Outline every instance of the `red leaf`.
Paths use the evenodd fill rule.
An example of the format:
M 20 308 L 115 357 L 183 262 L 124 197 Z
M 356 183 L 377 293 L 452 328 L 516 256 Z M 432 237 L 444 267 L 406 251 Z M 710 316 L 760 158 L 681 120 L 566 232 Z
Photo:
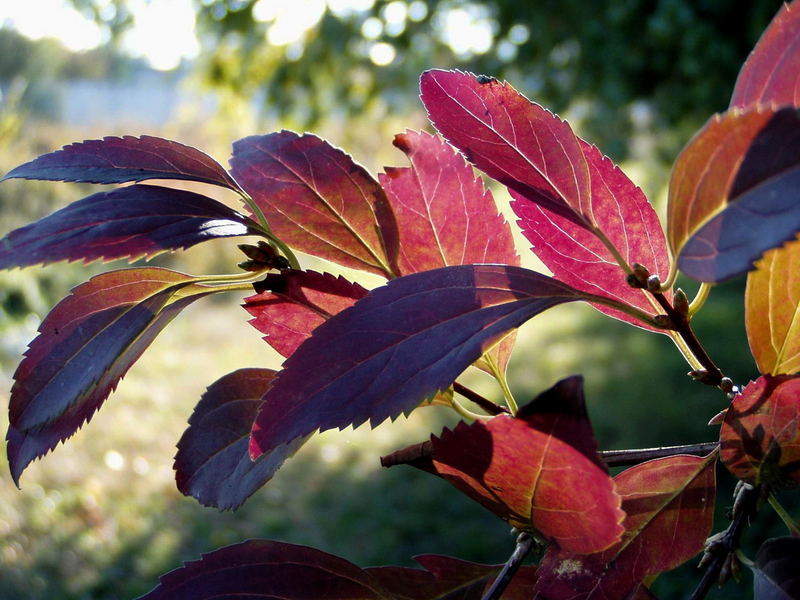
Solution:
M 184 494 L 193 496 L 202 504 L 224 510 L 237 508 L 251 495 L 272 477 L 285 459 L 296 451 L 306 439 L 300 438 L 284 448 L 285 453 L 275 453 L 261 460 L 251 461 L 248 450 L 250 431 L 263 395 L 269 388 L 276 373 L 272 370 L 251 368 L 238 370 L 223 377 L 210 386 L 203 395 L 189 420 L 189 426 L 180 439 L 174 465 L 178 489 Z
M 290 356 L 272 388 L 266 395 L 251 437 L 251 456 L 256 457 L 296 438 L 319 430 L 357 426 L 369 419 L 373 426 L 412 410 L 427 398 L 448 387 L 461 372 L 508 332 L 551 306 L 581 299 L 595 300 L 549 277 L 517 267 L 478 265 L 447 267 L 395 279 L 320 325 L 311 337 Z
M 800 272 L 796 267 L 800 262 L 800 241 L 767 252 L 754 270 L 748 274 L 745 298 L 745 315 L 748 341 L 760 373 L 776 375 L 800 372 Z
M 681 270 L 699 281 L 720 282 L 750 269 L 763 252 L 794 238 L 800 227 L 800 203 L 795 201 L 800 188 L 800 113 L 792 108 L 775 109 L 756 106 L 743 110 L 735 109 L 712 118 L 681 153 L 675 165 L 670 183 L 668 213 L 668 238 Z
M 531 102 L 509 85 L 493 79 L 483 80 L 468 72 L 432 70 L 423 73 L 420 84 L 421 96 L 431 121 L 446 139 L 464 153 L 467 159 L 490 176 L 524 197 L 581 226 L 588 227 L 594 222 L 591 207 L 591 187 L 589 169 L 578 140 L 567 123 L 540 106 Z
M 800 376 L 774 376 L 764 375 L 745 387 L 741 394 L 736 397 L 728 409 L 720 432 L 721 450 L 720 456 L 722 461 L 735 476 L 749 483 L 782 486 L 793 480 L 800 483 Z
M 562 381 L 540 395 L 520 411 L 516 418 L 502 415 L 485 422 L 461 423 L 452 431 L 446 429 L 440 437 L 432 437 L 432 454 L 430 460 L 411 464 L 440 476 L 516 528 L 536 532 L 545 539 L 568 551 L 585 554 L 602 551 L 620 540 L 624 515 L 620 509 L 621 500 L 604 465 L 597 457 L 597 446 L 586 411 L 581 377 L 573 377 Z
M 644 290 L 631 287 L 611 252 L 592 232 L 529 201 L 512 190 L 515 201 L 511 204 L 523 233 L 533 245 L 532 250 L 556 278 L 580 290 L 613 298 L 655 316 L 663 311 Z M 595 147 L 581 140 L 584 154 L 588 162 L 591 178 L 591 207 L 598 226 L 630 266 L 634 263 L 642 264 L 665 281 L 670 269 L 666 240 L 657 215 L 641 190 L 630 181 L 627 176 Z M 625 313 L 603 305 L 593 305 L 601 312 L 643 328 L 665 333 L 647 325 Z
M 363 569 L 341 558 L 313 548 L 268 540 L 250 540 L 216 550 L 161 577 L 159 586 L 138 600 L 207 600 L 223 598 L 247 598 L 269 600 L 316 600 L 320 599 L 347 600 L 478 600 L 499 570 L 497 566 L 482 565 L 442 556 L 427 555 L 416 557 L 426 570 L 401 567 L 379 567 Z M 502 597 L 507 600 L 523 600 L 536 568 L 523 567 Z
M 422 132 L 407 131 L 394 137 L 394 145 L 408 156 L 412 166 L 403 168 L 387 167 L 379 179 L 385 190 L 397 220 L 400 244 L 398 266 L 402 275 L 453 265 L 488 263 L 519 265 L 519 258 L 515 249 L 510 227 L 498 211 L 491 194 L 460 155 L 438 137 Z
M 279 274 L 270 274 L 257 286 L 264 291 L 245 299 L 244 307 L 254 318 L 249 322 L 258 330 L 266 334 L 265 340 L 284 357 L 289 357 L 303 341 L 310 337 L 313 330 L 331 316 L 350 306 L 368 293 L 366 289 L 341 277 L 309 271 L 284 270 Z
M 78 201 L 34 223 L 13 231 L 0 241 L 0 268 L 50 263 L 62 260 L 89 262 L 96 259 L 113 260 L 123 258 L 135 259 L 154 256 L 166 251 L 189 247 L 210 239 L 255 234 L 258 230 L 257 224 L 221 203 L 200 194 L 150 185 L 134 185 L 105 192 L 98 193 Z
M 167 269 L 147 268 L 119 270 L 100 275 L 77 287 L 50 312 L 39 328 L 40 334 L 31 343 L 15 373 L 9 408 L 8 454 L 13 477 L 16 482 L 26 466 L 75 433 L 99 408 L 119 381 L 161 330 L 187 305 L 202 296 L 213 292 L 210 288 L 194 285 L 191 277 Z
M 100 140 L 90 140 L 65 146 L 60 150 L 39 157 L 12 170 L 0 180 L 15 178 L 85 182 L 106 184 L 153 179 L 176 179 L 203 182 L 226 187 L 235 191 L 239 189 L 236 183 L 222 166 L 209 156 L 198 149 L 165 139 L 148 136 L 135 137 L 126 136 L 121 138 L 107 137 Z
M 342 265 L 390 277 L 396 272 L 397 236 L 394 219 L 382 188 L 364 168 L 354 162 L 350 156 L 313 135 L 282 131 L 264 136 L 252 136 L 235 142 L 231 162 L 233 173 L 264 213 L 275 235 L 297 250 L 327 259 Z
M 671 569 L 683 563 L 701 550 L 712 526 L 715 496 L 715 473 L 716 453 L 704 457 L 680 455 L 646 462 L 622 472 L 614 478 L 626 517 L 624 523 L 625 533 L 621 542 L 600 553 L 584 556 L 552 548 L 547 551 L 538 571 L 537 592 L 549 600 L 597 600 L 611 598 L 625 598 L 637 591 L 644 579 Z
M 796 2 L 782 6 L 769 26 L 764 32 L 742 68 L 737 79 L 730 106 L 743 107 L 753 104 L 792 105 L 800 104 L 800 11 Z

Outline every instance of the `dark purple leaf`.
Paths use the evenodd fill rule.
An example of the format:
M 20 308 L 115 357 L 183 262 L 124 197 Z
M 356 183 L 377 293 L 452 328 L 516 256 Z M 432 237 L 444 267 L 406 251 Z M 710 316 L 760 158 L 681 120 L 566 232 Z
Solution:
M 624 303 L 638 308 L 652 317 L 663 311 L 645 290 L 631 287 L 614 256 L 593 232 L 532 202 L 511 189 L 514 200 L 512 206 L 524 235 L 533 245 L 532 250 L 556 278 L 584 291 L 614 298 Z M 657 215 L 640 188 L 634 185 L 627 176 L 595 147 L 581 140 L 581 145 L 589 166 L 591 178 L 591 205 L 593 217 L 608 240 L 619 252 L 628 265 L 639 263 L 665 281 L 671 268 L 664 233 Z M 602 305 L 594 305 L 601 312 L 643 328 L 664 333 L 621 311 Z
M 280 273 L 271 273 L 256 285 L 261 292 L 245 299 L 244 307 L 254 318 L 249 322 L 258 330 L 267 335 L 263 338 L 284 357 L 290 356 L 303 341 L 310 337 L 313 330 L 331 316 L 348 307 L 367 294 L 367 290 L 358 284 L 349 282 L 344 277 L 310 271 L 285 270 Z
M 191 277 L 161 268 L 119 270 L 102 274 L 79 286 L 55 307 L 42 323 L 38 335 L 31 343 L 15 373 L 9 408 L 8 454 L 12 475 L 16 482 L 26 466 L 75 433 L 98 409 L 130 367 L 159 333 L 184 307 L 212 290 L 192 283 Z
M 90 262 L 97 259 L 112 260 L 123 258 L 134 260 L 141 257 L 151 257 L 166 251 L 189 247 L 201 242 L 217 238 L 247 235 L 257 233 L 259 227 L 247 217 L 208 197 L 191 192 L 149 185 L 134 185 L 92 195 L 78 201 L 34 223 L 13 231 L 0 241 L 0 268 L 20 267 L 41 263 L 46 264 L 62 260 Z
M 279 467 L 306 439 L 300 438 L 285 448 L 285 453 L 275 453 L 254 461 L 250 459 L 248 447 L 251 428 L 263 396 L 269 388 L 276 373 L 269 369 L 241 369 L 224 376 L 209 387 L 202 397 L 189 420 L 189 426 L 179 441 L 174 465 L 178 489 L 183 493 L 195 497 L 201 504 L 222 509 L 235 509 L 273 476 Z
M 782 6 L 768 27 L 764 32 L 739 73 L 731 101 L 730 107 L 744 107 L 751 104 L 796 105 L 800 104 L 800 9 L 795 1 Z
M 764 542 L 757 552 L 754 571 L 754 588 L 756 600 L 790 600 L 800 597 L 800 573 L 797 568 L 800 563 L 800 538 L 794 537 L 771 538 Z
M 681 270 L 695 279 L 706 282 L 719 282 L 751 269 L 754 262 L 766 251 L 793 239 L 800 230 L 800 203 L 796 201 L 800 186 L 800 112 L 792 108 L 775 109 L 754 105 L 743 111 L 735 109 L 712 119 L 685 148 L 676 162 L 670 184 L 668 215 L 669 240 Z
M 253 430 L 250 454 L 255 457 L 315 431 L 360 424 L 369 419 L 372 426 L 411 411 L 427 398 L 448 387 L 461 372 L 508 332 L 546 309 L 558 304 L 584 299 L 595 299 L 551 278 L 522 268 L 509 266 L 474 265 L 448 267 L 407 276 L 393 280 L 319 326 L 311 337 L 285 362 L 283 370 L 266 396 Z
M 235 142 L 231 159 L 232 171 L 263 212 L 274 234 L 293 248 L 350 267 L 389 277 L 395 275 L 398 246 L 396 226 L 384 192 L 376 180 L 348 155 L 312 134 L 299 135 L 288 130 L 267 135 L 248 137 Z
M 148 136 L 107 137 L 100 140 L 89 140 L 69 145 L 58 151 L 43 155 L 10 171 L 0 181 L 13 178 L 99 183 L 104 184 L 157 179 L 174 179 L 204 182 L 228 188 L 237 191 L 239 187 L 224 168 L 212 158 L 198 149 L 165 139 Z

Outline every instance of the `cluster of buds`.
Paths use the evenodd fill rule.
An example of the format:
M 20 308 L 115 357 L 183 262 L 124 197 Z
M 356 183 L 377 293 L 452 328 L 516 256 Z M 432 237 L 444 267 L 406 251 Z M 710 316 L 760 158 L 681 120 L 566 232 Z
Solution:
M 255 272 L 271 269 L 282 270 L 290 267 L 289 261 L 284 257 L 278 254 L 276 250 L 266 242 L 262 240 L 258 242 L 258 245 L 241 244 L 237 246 L 249 259 L 238 264 L 238 267 L 246 271 Z

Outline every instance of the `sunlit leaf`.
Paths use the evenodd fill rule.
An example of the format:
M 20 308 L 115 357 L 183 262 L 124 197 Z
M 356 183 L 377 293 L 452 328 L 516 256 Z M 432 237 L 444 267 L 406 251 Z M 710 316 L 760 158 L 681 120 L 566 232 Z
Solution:
M 398 263 L 401 275 L 447 266 L 483 263 L 519 265 L 519 261 L 509 225 L 498 211 L 491 194 L 460 155 L 439 138 L 423 132 L 407 131 L 394 137 L 394 144 L 408 156 L 411 167 L 387 167 L 379 179 L 385 190 L 397 220 L 400 243 Z
M 233 174 L 262 210 L 274 234 L 295 249 L 351 267 L 386 276 L 395 274 L 398 247 L 396 226 L 384 192 L 376 180 L 348 155 L 312 134 L 299 135 L 288 130 L 267 135 L 247 137 L 234 143 L 231 165 Z
M 119 183 L 152 179 L 174 179 L 204 182 L 236 190 L 238 186 L 224 168 L 212 158 L 198 149 L 165 139 L 148 136 L 126 137 L 107 137 L 100 140 L 90 140 L 65 146 L 62 150 L 43 155 L 12 170 L 0 180 L 15 178 L 100 183 Z
M 311 334 L 313 330 L 331 316 L 350 306 L 368 293 L 366 289 L 341 277 L 309 271 L 285 270 L 278 274 L 270 274 L 256 285 L 261 293 L 246 298 L 244 308 L 254 317 L 250 322 L 255 328 L 266 335 L 264 339 L 284 357 L 290 356 Z
M 565 550 L 585 554 L 601 551 L 618 542 L 624 530 L 621 525 L 624 515 L 620 509 L 621 500 L 604 465 L 597 457 L 597 445 L 586 411 L 581 377 L 573 377 L 562 381 L 540 395 L 518 413 L 517 417 L 501 415 L 486 422 L 461 423 L 453 430 L 446 429 L 439 437 L 431 437 L 431 458 L 410 464 L 444 478 L 467 495 L 518 529 L 538 532 L 540 536 Z
M 757 264 L 757 268 L 748 274 L 745 301 L 747 335 L 751 351 L 762 374 L 792 374 L 800 371 L 800 271 L 797 267 L 800 263 L 800 242 L 792 242 L 783 247 L 768 251 Z
M 754 105 L 744 110 L 735 109 L 712 118 L 681 153 L 675 165 L 670 183 L 668 213 L 668 238 L 681 270 L 695 279 L 707 282 L 719 282 L 751 269 L 754 262 L 766 251 L 793 239 L 800 229 L 800 203 L 796 202 L 800 187 L 800 113 L 793 108 L 776 109 Z
M 251 443 L 251 455 L 256 457 L 296 438 L 319 430 L 357 426 L 369 419 L 373 426 L 412 410 L 424 400 L 447 388 L 461 372 L 507 333 L 539 313 L 557 304 L 583 299 L 595 299 L 551 278 L 519 267 L 480 265 L 449 267 L 406 276 L 391 281 L 319 326 L 311 337 L 285 362 L 283 370 L 266 396 L 254 428 Z
M 755 600 L 790 600 L 800 597 L 800 573 L 797 568 L 800 563 L 800 538 L 794 537 L 770 538 L 761 545 L 756 556 L 754 572 L 754 592 Z
M 236 508 L 273 476 L 284 460 L 306 440 L 302 438 L 285 447 L 285 454 L 276 453 L 255 461 L 250 460 L 248 449 L 250 432 L 263 395 L 269 389 L 276 372 L 269 369 L 248 368 L 232 372 L 212 384 L 203 395 L 189 420 L 189 426 L 179 441 L 174 465 L 178 489 L 184 494 L 193 496 L 202 504 L 223 510 Z
M 363 569 L 339 557 L 309 547 L 268 540 L 251 540 L 216 550 L 161 577 L 159 586 L 138 600 L 208 600 L 224 598 L 228 600 L 320 600 L 478 600 L 499 570 L 497 566 L 482 565 L 442 556 L 426 555 L 415 558 L 425 569 L 402 567 L 378 567 Z M 529 592 L 535 568 L 523 567 L 502 596 L 503 600 L 523 600 Z
M 77 287 L 49 313 L 39 328 L 39 334 L 31 343 L 15 373 L 9 408 L 10 427 L 7 436 L 9 461 L 15 481 L 30 462 L 51 450 L 60 442 L 73 435 L 99 408 L 127 371 L 157 335 L 184 307 L 212 290 L 192 283 L 192 277 L 166 269 L 146 268 L 121 270 L 100 275 Z
M 652 316 L 662 313 L 663 309 L 653 304 L 652 294 L 630 286 L 616 259 L 598 237 L 583 227 L 528 200 L 512 190 L 515 199 L 512 206 L 524 235 L 533 245 L 532 250 L 556 278 L 581 290 L 614 298 L 639 309 Z M 628 264 L 640 263 L 665 281 L 670 269 L 666 240 L 657 215 L 640 188 L 634 185 L 627 176 L 594 146 L 581 142 L 591 175 L 591 205 L 597 224 Z M 602 312 L 638 326 L 660 332 L 627 314 L 603 305 L 594 305 Z
M 485 190 L 482 182 L 454 149 L 439 138 L 423 132 L 408 131 L 395 137 L 394 144 L 408 156 L 412 166 L 403 168 L 387 167 L 379 179 L 384 188 L 397 220 L 400 244 L 398 267 L 402 275 L 447 266 L 484 263 L 520 265 L 509 225 L 498 211 L 490 191 Z M 504 373 L 515 341 L 511 336 L 492 350 L 499 371 Z M 477 365 L 491 372 L 491 368 L 480 361 Z
M 507 83 L 458 71 L 431 70 L 423 73 L 420 83 L 421 97 L 431 121 L 445 138 L 463 153 L 467 159 L 490 176 L 531 201 L 582 226 L 588 226 L 595 221 L 591 205 L 591 186 L 589 169 L 578 140 L 567 123 L 537 104 L 531 102 Z
M 614 478 L 626 517 L 624 523 L 625 532 L 621 542 L 602 552 L 586 556 L 550 548 L 540 565 L 536 590 L 547 600 L 603 600 L 611 598 L 626 598 L 638 590 L 645 579 L 676 567 L 701 551 L 712 526 L 715 500 L 715 453 L 706 457 L 680 455 L 646 462 L 622 472 Z
M 257 232 L 258 226 L 247 217 L 208 197 L 191 192 L 148 185 L 133 185 L 93 195 L 78 201 L 34 223 L 13 231 L 0 241 L 0 268 L 52 263 L 62 260 L 89 262 L 98 259 L 111 260 L 125 258 L 132 260 L 145 256 L 150 257 L 166 251 L 189 247 L 211 239 L 252 234 Z
M 798 105 L 800 101 L 800 9 L 795 2 L 781 7 L 769 26 L 764 32 L 742 68 L 737 79 L 730 105 L 741 107 L 751 104 Z
M 764 375 L 745 387 L 741 394 L 735 398 L 727 411 L 720 432 L 721 449 L 720 458 L 732 473 L 742 480 L 753 484 L 784 485 L 792 480 L 800 482 L 800 376 L 774 376 Z

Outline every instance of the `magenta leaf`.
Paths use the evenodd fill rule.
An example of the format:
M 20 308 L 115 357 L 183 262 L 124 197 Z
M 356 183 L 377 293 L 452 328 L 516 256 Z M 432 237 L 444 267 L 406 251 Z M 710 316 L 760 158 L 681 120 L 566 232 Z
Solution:
M 13 178 L 83 182 L 106 184 L 155 179 L 174 179 L 204 182 L 228 188 L 236 191 L 240 188 L 223 167 L 212 158 L 198 149 L 165 139 L 148 136 L 136 137 L 107 137 L 101 140 L 90 140 L 65 146 L 61 150 L 43 155 L 10 171 L 0 181 Z
M 13 231 L 0 241 L 0 268 L 20 267 L 41 263 L 46 264 L 62 260 L 90 262 L 97 259 L 112 260 L 123 258 L 134 260 L 141 257 L 151 257 L 163 252 L 188 247 L 212 239 L 256 234 L 261 229 L 255 222 L 211 198 L 191 192 L 149 185 L 133 185 L 93 195 L 78 201 L 34 223 Z
M 12 475 L 16 482 L 26 466 L 75 433 L 100 407 L 119 381 L 157 335 L 186 305 L 214 290 L 193 284 L 192 277 L 162 268 L 116 270 L 100 275 L 77 287 L 50 312 L 39 328 L 39 334 L 31 343 L 15 373 L 9 408 L 8 454 Z
M 443 556 L 427 555 L 415 557 L 425 569 L 402 567 L 376 567 L 363 569 L 344 559 L 310 547 L 268 540 L 250 540 L 218 549 L 161 577 L 160 585 L 138 600 L 209 600 L 213 599 L 316 600 L 479 600 L 499 570 L 498 566 L 483 565 Z M 507 600 L 521 600 L 529 596 L 535 574 L 535 567 L 523 567 L 502 596 Z
M 800 102 L 800 9 L 795 1 L 782 6 L 769 26 L 764 32 L 739 73 L 731 101 L 730 107 L 744 107 L 751 104 L 793 105 L 797 106 Z
M 606 468 L 597 456 L 597 446 L 585 406 L 581 376 L 575 376 L 561 381 L 521 409 L 516 417 L 501 415 L 486 422 L 478 421 L 468 425 L 462 421 L 454 430 L 445 429 L 441 436 L 431 438 L 431 454 L 429 460 L 413 460 L 411 464 L 441 477 L 514 527 L 532 532 L 565 550 L 585 554 L 602 551 L 619 541 L 624 531 L 621 523 L 625 515 L 620 509 L 621 499 Z
M 224 510 L 237 508 L 251 495 L 272 477 L 280 466 L 306 439 L 301 438 L 286 447 L 286 453 L 275 453 L 254 461 L 250 459 L 248 448 L 250 432 L 263 395 L 269 389 L 276 372 L 269 369 L 246 368 L 229 373 L 212 384 L 203 395 L 189 420 L 189 426 L 180 439 L 174 465 L 178 489 L 184 494 L 193 496 L 202 504 Z
M 348 155 L 312 134 L 299 135 L 288 130 L 267 135 L 247 137 L 234 143 L 231 165 L 233 173 L 263 212 L 275 235 L 295 249 L 350 267 L 386 276 L 395 275 L 398 246 L 396 226 L 384 192 L 376 180 Z
M 454 149 L 438 137 L 426 133 L 410 131 L 395 136 L 394 145 L 408 156 L 411 166 L 401 168 L 387 167 L 379 179 L 386 192 L 395 215 L 399 232 L 400 250 L 398 265 L 402 275 L 453 265 L 488 263 L 519 265 L 519 258 L 515 249 L 510 226 L 498 211 L 490 191 L 485 190 L 482 182 Z
M 265 397 L 253 430 L 250 452 L 255 457 L 315 431 L 360 424 L 369 419 L 372 426 L 411 411 L 423 401 L 449 386 L 461 372 L 507 333 L 539 313 L 555 305 L 582 299 L 597 300 L 551 278 L 522 268 L 510 266 L 473 265 L 448 267 L 406 276 L 391 281 L 317 327 L 313 335 L 288 358 L 282 371 Z
M 431 70 L 423 73 L 420 83 L 421 97 L 431 120 L 441 134 L 480 169 L 520 195 L 577 224 L 589 228 L 594 222 L 591 206 L 591 186 L 589 169 L 578 139 L 566 122 L 537 104 L 533 103 L 506 83 L 502 83 L 492 78 L 482 79 L 472 74 L 458 71 Z
M 671 216 L 675 222 L 674 237 L 677 241 L 679 268 L 690 277 L 703 282 L 721 282 L 751 269 L 754 263 L 764 252 L 795 238 L 800 228 L 800 204 L 796 201 L 800 186 L 800 112 L 793 108 L 773 109 L 756 107 L 744 112 L 734 110 L 711 121 L 684 150 L 676 163 L 670 187 Z M 686 241 L 681 244 L 681 232 L 686 232 Z M 707 151 L 710 144 L 716 145 L 712 152 Z
M 367 294 L 366 289 L 341 277 L 309 271 L 285 270 L 280 273 L 272 273 L 256 285 L 259 293 L 245 299 L 244 307 L 254 318 L 249 322 L 258 330 L 267 335 L 263 338 L 284 357 L 290 356 L 302 342 L 308 338 L 316 327 L 333 315 L 348 307 Z
M 613 298 L 630 306 L 635 306 L 652 317 L 663 311 L 653 305 L 651 295 L 644 290 L 631 287 L 611 252 L 593 233 L 570 220 L 529 201 L 511 189 L 514 199 L 512 206 L 524 235 L 533 245 L 532 250 L 556 278 L 580 290 Z M 589 166 L 591 181 L 591 208 L 598 226 L 629 265 L 636 263 L 646 266 L 651 274 L 659 275 L 662 281 L 666 280 L 670 267 L 665 236 L 657 215 L 640 188 L 634 185 L 627 176 L 595 147 L 581 140 L 581 145 Z M 619 310 L 603 305 L 593 305 L 601 312 L 643 328 L 664 333 Z

